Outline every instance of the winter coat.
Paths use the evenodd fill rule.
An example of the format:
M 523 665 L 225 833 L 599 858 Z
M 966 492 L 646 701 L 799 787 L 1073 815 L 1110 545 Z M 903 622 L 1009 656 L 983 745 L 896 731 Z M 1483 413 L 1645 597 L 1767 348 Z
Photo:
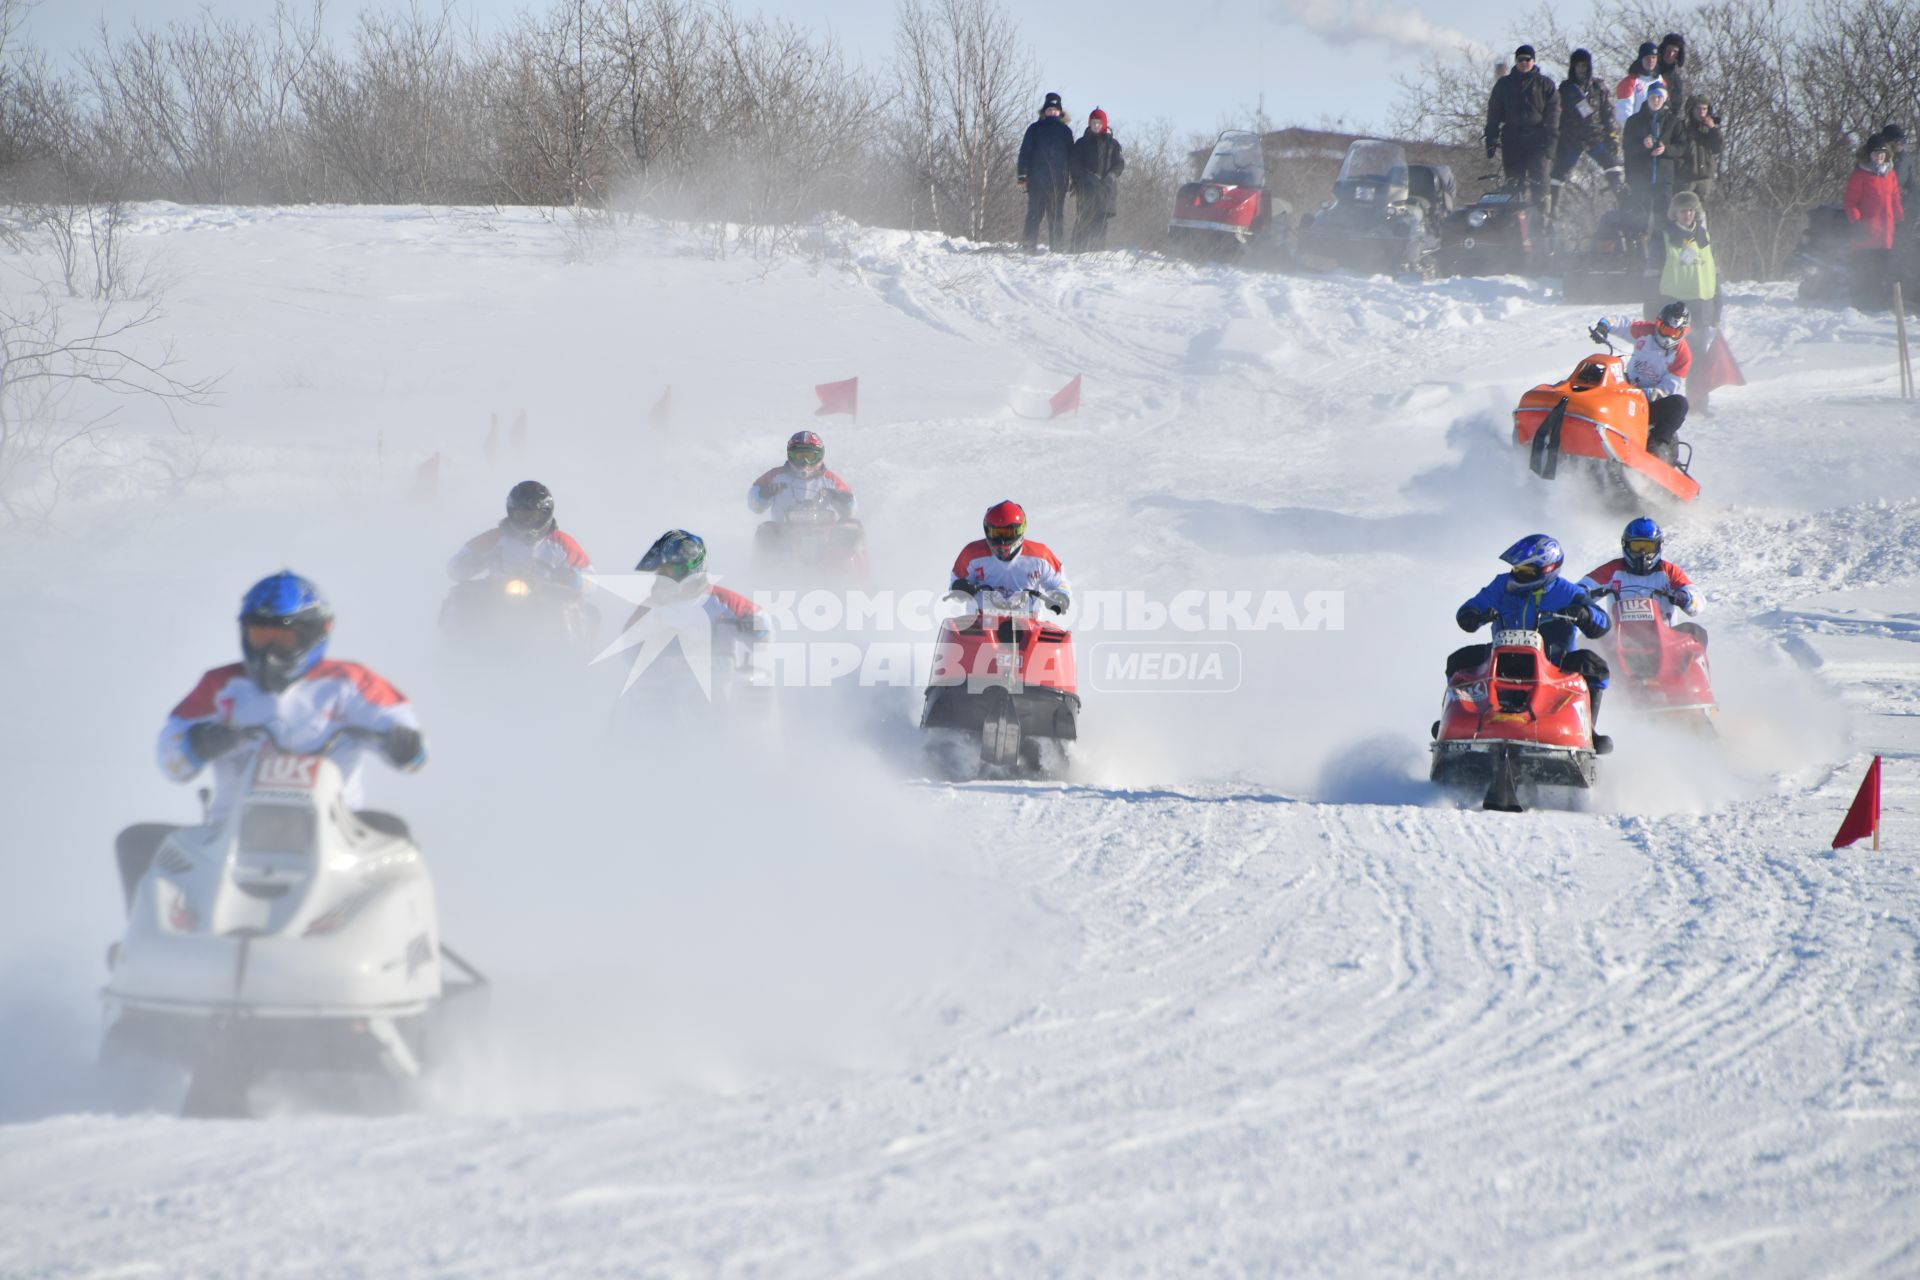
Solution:
M 1686 102 L 1684 86 L 1686 58 L 1686 46 L 1684 37 L 1676 33 L 1670 33 L 1663 37 L 1659 47 L 1660 57 L 1655 70 L 1668 87 L 1670 103 L 1676 107 Z M 1670 63 L 1665 60 L 1665 51 L 1670 47 L 1676 49 L 1676 59 Z
M 1560 99 L 1554 82 L 1536 67 L 1524 73 L 1516 69 L 1496 82 L 1489 99 L 1484 139 L 1489 151 L 1499 145 L 1528 154 L 1553 149 L 1560 126 Z
M 1721 155 L 1724 148 L 1724 131 L 1717 126 L 1710 129 L 1699 126 L 1694 119 L 1694 107 L 1707 101 L 1696 97 L 1674 127 L 1673 132 L 1684 153 L 1676 164 L 1674 178 L 1679 183 L 1711 181 L 1718 176 Z
M 1561 151 L 1579 153 L 1600 145 L 1617 152 L 1618 137 L 1610 94 L 1593 76 L 1590 55 L 1583 58 L 1584 51 L 1577 51 L 1569 63 L 1568 75 L 1559 86 L 1559 130 Z
M 1614 108 L 1616 127 L 1623 132 L 1628 121 L 1644 105 L 1648 88 L 1661 78 L 1657 72 L 1649 73 L 1642 70 L 1637 59 L 1616 87 Z M 1669 105 L 1674 101 L 1669 89 Z
M 1896 180 L 1891 170 L 1878 171 L 1865 163 L 1855 168 L 1849 179 L 1844 202 L 1848 218 L 1855 226 L 1853 245 L 1858 248 L 1891 250 L 1894 246 L 1895 227 L 1904 217 L 1904 208 Z
M 1478 630 L 1483 623 L 1469 627 L 1480 616 L 1496 614 L 1495 627 L 1502 630 L 1539 630 L 1550 660 L 1560 666 L 1567 652 L 1577 648 L 1576 624 L 1560 619 L 1543 619 L 1542 614 L 1564 613 L 1583 620 L 1579 628 L 1592 638 L 1605 634 L 1611 627 L 1611 618 L 1578 584 L 1558 575 L 1543 583 L 1519 584 L 1510 575 L 1503 572 L 1462 605 L 1455 616 L 1463 630 Z
M 1018 156 L 1016 169 L 1018 178 L 1027 183 L 1030 191 L 1063 193 L 1068 189 L 1072 152 L 1075 140 L 1070 127 L 1063 119 L 1042 116 L 1027 127 Z
M 1649 104 L 1643 104 L 1627 122 L 1621 140 L 1626 182 L 1631 186 L 1647 187 L 1659 184 L 1671 185 L 1676 179 L 1684 148 L 1677 127 L 1678 121 L 1672 109 L 1663 108 L 1656 114 Z M 1644 144 L 1650 138 L 1667 149 L 1657 157 Z
M 1095 133 L 1088 129 L 1074 144 L 1071 161 L 1074 189 L 1083 211 L 1100 213 L 1112 218 L 1117 212 L 1117 185 L 1115 180 L 1125 167 L 1122 145 L 1110 132 Z

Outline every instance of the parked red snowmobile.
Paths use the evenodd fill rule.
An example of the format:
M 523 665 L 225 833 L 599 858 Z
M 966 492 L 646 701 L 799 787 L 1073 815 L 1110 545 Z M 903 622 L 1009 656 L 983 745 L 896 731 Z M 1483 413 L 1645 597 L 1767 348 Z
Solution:
M 1248 131 L 1228 131 L 1221 133 L 1197 180 L 1186 183 L 1178 189 L 1169 223 L 1169 240 L 1174 249 L 1200 258 L 1238 252 L 1262 244 L 1284 251 L 1293 220 L 1292 208 L 1268 188 L 1261 135 Z
M 980 735 L 979 761 L 983 769 L 1001 773 L 1041 774 L 1045 764 L 1042 740 L 1060 743 L 1076 740 L 1079 702 L 1073 640 L 1068 631 L 1033 615 L 1038 603 L 1032 593 L 1016 595 L 986 590 L 971 598 L 969 613 L 942 621 L 921 723 L 923 729 L 959 730 Z
M 1712 689 L 1706 646 L 1694 633 L 1668 625 L 1658 598 L 1641 593 L 1613 600 L 1613 626 L 1601 642 L 1611 671 L 1610 686 L 1619 688 L 1627 701 L 1643 711 L 1660 715 L 1695 718 L 1708 725 L 1717 710 Z
M 1691 447 L 1678 441 L 1679 454 L 1672 465 L 1648 451 L 1649 405 L 1646 394 L 1626 377 L 1624 360 L 1607 339 L 1608 354 L 1586 355 L 1566 378 L 1554 384 L 1542 384 L 1525 393 L 1513 414 L 1515 443 L 1528 450 L 1530 470 L 1544 479 L 1555 479 L 1563 456 L 1586 460 L 1608 486 L 1636 497 L 1628 473 L 1639 474 L 1672 496 L 1689 502 L 1700 494 L 1700 484 L 1690 476 Z
M 1588 688 L 1582 675 L 1561 670 L 1547 659 L 1543 639 L 1538 631 L 1496 631 L 1488 662 L 1475 669 L 1455 673 L 1448 685 L 1432 748 L 1431 780 L 1444 785 L 1487 785 L 1483 808 L 1503 812 L 1523 811 L 1517 788 L 1524 784 L 1589 788 L 1597 771 Z

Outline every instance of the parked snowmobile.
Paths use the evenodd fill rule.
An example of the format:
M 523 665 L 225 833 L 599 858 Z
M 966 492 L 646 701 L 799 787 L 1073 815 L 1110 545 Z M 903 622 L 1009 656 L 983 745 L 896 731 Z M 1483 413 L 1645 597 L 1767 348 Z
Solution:
M 754 558 L 757 569 L 777 573 L 785 571 L 803 575 L 863 578 L 868 567 L 866 535 L 861 522 L 846 515 L 844 509 L 822 498 L 788 507 L 779 520 L 764 521 L 755 530 Z
M 418 1079 L 431 1059 L 432 1028 L 446 1000 L 482 986 L 483 977 L 442 943 L 431 878 L 404 822 L 388 814 L 349 811 L 342 798 L 342 773 L 326 753 L 339 733 L 313 753 L 290 753 L 257 731 L 245 791 L 218 825 L 180 828 L 167 835 L 133 894 L 125 936 L 111 951 L 102 1056 L 142 1056 L 173 1062 L 193 1073 L 184 1109 L 192 1115 L 247 1115 L 249 1089 L 265 1075 L 282 1070 L 373 1076 L 404 1084 Z
M 1178 188 L 1169 225 L 1169 240 L 1175 251 L 1201 257 L 1240 252 L 1258 244 L 1284 251 L 1293 220 L 1292 208 L 1268 188 L 1261 135 L 1248 131 L 1225 131 L 1219 137 L 1198 178 Z
M 1442 222 L 1435 267 L 1441 275 L 1469 276 L 1536 273 L 1544 268 L 1550 253 L 1545 216 L 1524 194 L 1522 181 L 1509 180 L 1482 194 L 1474 204 L 1451 211 Z
M 1595 781 L 1596 757 L 1588 688 L 1580 673 L 1563 671 L 1548 660 L 1539 631 L 1499 631 L 1494 634 L 1488 661 L 1477 668 L 1456 672 L 1449 683 L 1432 746 L 1431 780 L 1446 786 L 1486 786 L 1483 808 L 1505 812 L 1522 812 L 1521 785 L 1550 785 L 1586 789 Z
M 1556 265 L 1562 278 L 1562 293 L 1567 302 L 1642 302 L 1648 289 L 1646 248 L 1643 236 L 1629 232 L 1625 216 L 1616 208 L 1601 213 L 1582 248 L 1569 248 L 1557 255 Z
M 1788 265 L 1800 276 L 1796 297 L 1801 303 L 1843 305 L 1854 293 L 1856 276 L 1853 246 L 1854 228 L 1844 204 L 1822 204 L 1809 210 L 1807 228 Z
M 1031 592 L 1014 595 L 989 590 L 970 597 L 968 613 L 942 621 L 921 722 L 923 729 L 978 733 L 981 770 L 998 775 L 1049 772 L 1052 752 L 1041 749 L 1043 740 L 1057 745 L 1076 740 L 1080 707 L 1072 636 L 1065 629 L 1034 616 L 1038 604 Z
M 1606 589 L 1614 598 L 1612 610 L 1613 626 L 1601 642 L 1611 673 L 1610 686 L 1621 690 L 1626 702 L 1643 712 L 1667 717 L 1692 719 L 1709 728 L 1716 711 L 1706 647 L 1697 635 L 1669 625 L 1656 597 L 1642 593 L 1622 597 L 1612 588 Z
M 1643 476 L 1669 495 L 1688 502 L 1698 496 L 1701 486 L 1690 476 L 1691 446 L 1677 441 L 1679 454 L 1672 465 L 1646 449 L 1650 419 L 1647 395 L 1626 378 L 1624 361 L 1608 339 L 1595 337 L 1606 343 L 1609 353 L 1584 356 L 1567 377 L 1556 383 L 1539 385 L 1524 394 L 1514 413 L 1514 442 L 1528 450 L 1530 470 L 1544 479 L 1555 479 L 1563 458 L 1577 459 L 1594 470 L 1604 484 L 1628 496 L 1635 496 L 1631 475 Z
M 1334 197 L 1302 228 L 1300 254 L 1362 271 L 1411 271 L 1420 270 L 1440 243 L 1441 224 L 1454 207 L 1455 183 L 1450 169 L 1443 165 L 1409 165 L 1401 144 L 1363 138 L 1351 144 L 1334 185 Z

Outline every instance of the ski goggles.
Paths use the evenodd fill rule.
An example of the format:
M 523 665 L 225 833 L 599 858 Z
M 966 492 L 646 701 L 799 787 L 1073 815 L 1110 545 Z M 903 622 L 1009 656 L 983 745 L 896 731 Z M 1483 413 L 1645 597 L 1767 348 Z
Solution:
M 799 466 L 818 466 L 824 461 L 824 448 L 816 446 L 795 446 L 788 449 L 787 456 L 789 461 Z
M 1628 554 L 1636 556 L 1654 557 L 1658 555 L 1661 549 L 1661 542 L 1651 539 L 1629 539 L 1624 544 L 1624 549 Z
M 1538 563 L 1525 562 L 1511 567 L 1510 576 L 1514 581 L 1522 583 L 1531 583 L 1540 580 L 1546 573 L 1546 567 Z
M 1024 534 L 1024 524 L 1012 525 L 988 525 L 985 529 L 987 540 L 994 545 L 1009 545 L 1019 542 Z
M 289 624 L 249 623 L 244 627 L 244 636 L 247 646 L 255 651 L 280 650 L 295 650 L 302 646 L 303 638 L 299 629 Z

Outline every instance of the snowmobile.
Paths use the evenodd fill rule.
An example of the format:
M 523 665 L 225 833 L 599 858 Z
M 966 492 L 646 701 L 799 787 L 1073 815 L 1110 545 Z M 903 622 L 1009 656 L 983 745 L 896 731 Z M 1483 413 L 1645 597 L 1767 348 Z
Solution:
M 1522 812 L 1521 785 L 1550 785 L 1586 789 L 1596 777 L 1596 753 L 1587 684 L 1579 673 L 1562 671 L 1548 660 L 1539 631 L 1496 631 L 1487 662 L 1475 669 L 1456 672 L 1450 680 L 1432 742 L 1431 780 L 1445 786 L 1486 786 L 1483 808 L 1503 812 Z
M 1701 486 L 1690 476 L 1691 446 L 1678 441 L 1671 462 L 1648 450 L 1649 402 L 1646 393 L 1627 380 L 1624 361 L 1608 337 L 1595 330 L 1589 336 L 1606 345 L 1609 353 L 1584 356 L 1567 377 L 1556 383 L 1539 385 L 1524 394 L 1514 414 L 1514 442 L 1528 451 L 1530 470 L 1544 479 L 1555 479 L 1563 456 L 1579 459 L 1599 476 L 1603 484 L 1631 498 L 1636 496 L 1629 474 L 1642 476 L 1672 496 L 1688 502 L 1698 496 Z
M 1524 194 L 1524 182 L 1508 180 L 1482 194 L 1474 204 L 1448 212 L 1442 223 L 1435 263 L 1439 274 L 1455 276 L 1530 274 L 1543 268 L 1549 254 L 1545 214 Z
M 448 1000 L 481 989 L 486 979 L 441 941 L 431 877 L 404 821 L 390 814 L 351 811 L 342 800 L 342 771 L 325 753 L 341 735 L 371 736 L 344 728 L 313 752 L 289 752 L 259 730 L 253 735 L 246 787 L 222 823 L 174 829 L 163 838 L 132 895 L 125 935 L 110 951 L 102 1056 L 167 1060 L 192 1072 L 183 1112 L 201 1116 L 245 1116 L 252 1086 L 273 1071 L 324 1072 L 377 1078 L 402 1088 L 418 1080 L 432 1059 L 433 1031 Z
M 492 575 L 457 583 L 441 605 L 439 626 L 465 646 L 506 655 L 555 650 L 581 654 L 590 653 L 600 626 L 600 614 L 575 585 L 552 582 L 533 569 L 523 574 Z
M 1620 689 L 1627 702 L 1640 710 L 1665 718 L 1688 719 L 1710 728 L 1716 711 L 1706 647 L 1696 634 L 1669 625 L 1655 596 L 1643 594 L 1621 596 L 1609 589 L 1615 597 L 1612 628 L 1601 642 L 1611 673 L 1610 686 Z
M 823 499 L 790 506 L 779 520 L 767 520 L 756 528 L 754 550 L 757 569 L 777 572 L 784 570 L 853 578 L 864 577 L 867 567 L 866 535 L 861 522 L 848 516 L 840 507 Z
M 1009 594 L 986 589 L 965 600 L 969 612 L 942 621 L 920 726 L 928 730 L 956 730 L 979 735 L 979 765 L 989 775 L 1039 774 L 1049 771 L 1055 751 L 1043 751 L 1042 743 L 1061 744 L 1076 740 L 1080 705 L 1071 633 L 1034 615 L 1040 603 L 1034 593 Z
M 1221 132 L 1197 179 L 1179 187 L 1167 231 L 1174 251 L 1200 258 L 1237 254 L 1258 245 L 1285 251 L 1285 239 L 1293 221 L 1292 207 L 1277 197 L 1267 185 L 1263 144 L 1259 134 L 1248 131 Z
M 1854 294 L 1856 279 L 1853 246 L 1854 228 L 1843 204 L 1822 204 L 1809 210 L 1807 228 L 1790 261 L 1790 268 L 1800 276 L 1796 297 L 1800 302 L 1811 304 L 1843 304 Z
M 1626 217 L 1616 208 L 1601 213 L 1583 249 L 1568 249 L 1557 256 L 1556 267 L 1561 275 L 1563 296 L 1567 302 L 1642 302 L 1648 289 L 1645 237 L 1629 230 Z
M 1454 206 L 1455 184 L 1450 168 L 1443 165 L 1409 165 L 1401 144 L 1364 138 L 1351 143 L 1334 185 L 1334 196 L 1300 231 L 1301 256 L 1328 260 L 1337 265 L 1367 271 L 1419 271 L 1439 245 L 1441 225 Z

